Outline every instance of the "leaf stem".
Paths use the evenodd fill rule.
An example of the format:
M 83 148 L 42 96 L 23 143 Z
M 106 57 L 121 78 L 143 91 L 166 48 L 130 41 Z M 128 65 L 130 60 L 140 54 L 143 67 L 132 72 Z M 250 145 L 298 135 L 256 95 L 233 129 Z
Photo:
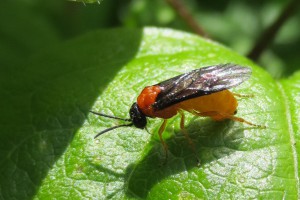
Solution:
M 297 8 L 300 2 L 299 0 L 291 0 L 283 10 L 276 20 L 275 20 L 273 24 L 270 25 L 260 37 L 259 37 L 251 51 L 248 53 L 248 57 L 253 60 L 257 60 L 261 55 L 263 52 L 269 45 L 274 39 L 276 35 L 285 22 L 293 15 Z
M 208 37 L 208 35 L 204 30 L 196 21 L 192 15 L 185 6 L 180 0 L 166 0 L 166 1 L 175 11 L 185 22 L 195 33 L 203 37 L 209 38 Z

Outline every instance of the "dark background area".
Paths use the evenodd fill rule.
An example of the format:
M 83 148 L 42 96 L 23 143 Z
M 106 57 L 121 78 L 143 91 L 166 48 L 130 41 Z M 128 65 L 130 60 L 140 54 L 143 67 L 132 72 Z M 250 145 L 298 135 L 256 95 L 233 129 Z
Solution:
M 0 4 L 0 63 L 2 70 L 9 66 L 15 66 L 25 58 L 40 50 L 96 29 L 104 29 L 116 27 L 136 27 L 151 26 L 172 28 L 189 32 L 195 32 L 171 5 L 172 0 L 133 0 L 129 1 L 117 0 L 113 1 L 103 0 L 98 3 L 89 4 L 80 2 L 54 0 L 50 1 L 30 0 L 2 0 Z M 236 0 L 226 1 L 188 0 L 180 1 L 181 5 L 203 30 L 210 39 L 219 42 L 243 55 L 248 55 L 254 45 L 262 42 L 257 42 L 258 38 L 262 36 L 267 28 L 273 24 L 284 10 L 292 1 L 278 0 L 267 0 L 263 1 L 255 0 L 240 1 Z M 270 41 L 270 45 L 265 49 L 256 61 L 265 68 L 276 78 L 285 77 L 291 74 L 299 68 L 300 62 L 298 58 L 300 50 L 300 14 L 294 4 L 295 9 L 285 12 L 288 16 L 284 22 L 278 27 L 279 31 L 276 31 L 276 37 Z

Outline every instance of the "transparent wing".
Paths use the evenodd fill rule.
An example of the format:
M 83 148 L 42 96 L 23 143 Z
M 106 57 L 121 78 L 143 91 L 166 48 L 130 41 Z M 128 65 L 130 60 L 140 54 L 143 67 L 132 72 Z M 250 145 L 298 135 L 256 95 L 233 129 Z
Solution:
M 157 84 L 155 84 L 161 87 L 161 91 L 157 97 L 153 107 L 156 110 L 160 110 L 185 100 L 201 96 L 210 94 L 216 92 L 235 87 L 250 78 L 252 72 L 250 68 L 244 67 L 234 64 L 229 63 L 206 67 L 194 70 L 188 73 L 180 75 Z

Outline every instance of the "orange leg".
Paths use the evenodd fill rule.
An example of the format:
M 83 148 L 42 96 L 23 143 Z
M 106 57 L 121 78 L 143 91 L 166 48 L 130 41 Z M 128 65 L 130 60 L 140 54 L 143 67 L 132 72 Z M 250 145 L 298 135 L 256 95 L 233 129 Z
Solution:
M 238 117 L 232 116 L 227 117 L 232 120 L 237 121 L 243 123 L 245 123 L 252 126 L 258 127 L 265 128 L 265 126 L 261 125 L 254 124 L 250 122 L 245 120 L 245 119 Z
M 218 111 L 212 111 L 210 112 L 206 112 L 200 113 L 197 115 L 212 117 L 217 115 L 220 116 L 220 115 L 223 116 L 224 119 L 230 119 L 234 121 L 236 121 L 242 123 L 248 124 L 248 125 L 257 127 L 262 128 L 266 128 L 266 126 L 262 125 L 260 125 L 254 124 L 242 118 L 233 116 L 233 115 L 226 114 L 217 112 Z
M 241 97 L 248 97 L 246 98 L 250 97 L 254 97 L 254 95 L 252 94 L 245 94 L 231 93 L 235 96 L 243 98 Z
M 164 132 L 167 122 L 167 121 L 165 118 L 161 126 L 160 127 L 158 132 L 160 140 L 163 146 L 165 152 L 166 158 L 165 162 L 167 161 L 168 157 L 168 147 L 166 143 L 164 141 L 162 137 L 162 133 Z
M 200 165 L 200 160 L 197 155 L 196 153 L 196 149 L 195 146 L 193 142 L 189 136 L 188 132 L 186 131 L 184 123 L 185 123 L 185 116 L 183 112 L 183 111 L 178 112 L 180 113 L 181 117 L 180 123 L 180 127 L 185 137 L 188 141 L 196 157 L 198 165 Z

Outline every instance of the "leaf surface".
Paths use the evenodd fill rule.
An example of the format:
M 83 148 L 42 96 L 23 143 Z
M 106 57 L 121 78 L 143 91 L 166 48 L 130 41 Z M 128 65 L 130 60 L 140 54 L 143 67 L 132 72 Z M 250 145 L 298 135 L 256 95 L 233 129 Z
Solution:
M 249 60 L 214 42 L 189 34 L 168 29 L 147 28 L 142 30 L 132 30 L 116 29 L 107 31 L 93 32 L 35 55 L 17 71 L 13 69 L 1 73 L 1 93 L 6 95 L 1 100 L 1 158 L 0 162 L 1 178 L 1 196 L 5 199 L 13 198 L 20 199 L 109 199 L 199 199 L 299 199 L 299 173 L 298 169 L 299 157 L 299 130 L 300 74 L 296 73 L 288 79 L 276 81 L 268 74 Z M 179 127 L 180 117 L 175 117 L 170 120 L 163 136 L 169 148 L 169 158 L 166 164 L 162 165 L 165 155 L 157 134 L 161 119 L 149 119 L 148 126 L 149 132 L 131 127 L 120 128 L 93 139 L 97 132 L 123 122 L 96 116 L 89 114 L 90 110 L 127 118 L 129 109 L 141 90 L 145 87 L 200 67 L 229 62 L 251 67 L 254 73 L 248 81 L 233 89 L 233 93 L 254 94 L 253 98 L 238 98 L 239 104 L 237 116 L 257 124 L 266 125 L 266 129 L 254 128 L 247 125 L 231 121 L 215 122 L 208 118 L 200 118 L 187 114 L 186 128 L 196 148 L 196 153 L 202 163 L 198 166 L 194 154 Z

